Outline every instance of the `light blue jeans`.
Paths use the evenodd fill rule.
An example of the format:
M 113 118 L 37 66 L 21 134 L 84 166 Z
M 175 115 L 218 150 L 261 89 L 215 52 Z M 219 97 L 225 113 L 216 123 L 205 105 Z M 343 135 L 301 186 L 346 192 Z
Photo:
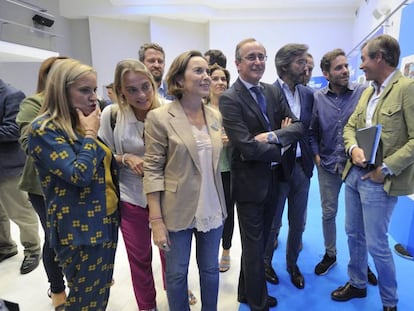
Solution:
M 361 176 L 366 174 L 368 170 L 354 166 L 350 171 L 345 181 L 346 186 L 345 191 L 346 216 L 345 227 L 348 238 L 348 244 L 350 256 L 350 260 L 348 266 L 348 271 L 351 285 L 358 288 L 365 288 L 367 281 L 367 249 L 373 258 L 378 275 L 378 282 L 381 299 L 384 306 L 396 306 L 398 301 L 397 292 L 397 285 L 395 267 L 393 256 L 388 243 L 388 229 L 392 213 L 398 198 L 394 196 L 390 196 L 383 190 L 383 184 L 375 183 L 369 180 L 361 180 Z
M 188 282 L 187 278 L 188 274 L 188 267 L 190 258 L 192 237 L 194 236 L 196 240 L 196 258 L 199 271 L 202 311 L 217 311 L 218 292 L 219 282 L 219 271 L 218 258 L 219 246 L 222 235 L 223 225 L 218 228 L 205 232 L 201 232 L 191 229 L 184 230 L 176 232 L 169 232 L 170 246 L 170 251 L 165 251 L 166 263 L 166 288 L 169 306 L 170 311 L 186 311 L 190 310 L 188 298 Z
M 336 246 L 336 217 L 338 209 L 338 199 L 342 183 L 342 179 L 341 174 L 329 172 L 322 167 L 318 166 L 317 168 L 322 211 L 322 223 L 325 249 L 327 254 L 331 257 L 335 257 L 337 253 Z

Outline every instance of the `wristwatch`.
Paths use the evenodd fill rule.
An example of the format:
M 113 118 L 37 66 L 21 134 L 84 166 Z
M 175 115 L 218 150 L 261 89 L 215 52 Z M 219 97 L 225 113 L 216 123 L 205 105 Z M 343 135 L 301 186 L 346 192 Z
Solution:
M 391 175 L 391 172 L 389 168 L 383 163 L 381 167 L 381 171 L 384 175 L 385 176 Z
M 276 143 L 276 137 L 275 133 L 271 131 L 270 133 L 269 131 L 267 137 L 268 143 Z

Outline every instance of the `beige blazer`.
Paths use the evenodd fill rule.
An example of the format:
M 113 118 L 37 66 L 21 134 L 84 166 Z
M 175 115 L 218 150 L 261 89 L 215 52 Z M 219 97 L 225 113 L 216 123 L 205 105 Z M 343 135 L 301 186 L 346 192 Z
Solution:
M 144 164 L 144 193 L 160 192 L 162 215 L 168 231 L 177 231 L 189 228 L 195 216 L 200 192 L 201 180 L 201 167 L 191 126 L 178 99 L 170 104 L 148 112 L 145 123 L 145 140 L 146 150 Z M 227 215 L 219 163 L 220 154 L 222 149 L 221 133 L 222 129 L 220 112 L 204 105 L 205 118 L 212 145 L 213 169 L 215 184 L 219 197 L 222 212 L 224 220 Z

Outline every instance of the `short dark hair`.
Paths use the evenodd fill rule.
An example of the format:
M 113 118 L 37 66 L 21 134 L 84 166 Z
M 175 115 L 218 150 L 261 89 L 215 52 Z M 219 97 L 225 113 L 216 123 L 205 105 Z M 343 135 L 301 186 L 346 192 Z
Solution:
M 152 49 L 156 50 L 162 53 L 165 58 L 165 53 L 163 49 L 159 44 L 155 43 L 144 43 L 140 48 L 138 52 L 138 55 L 139 61 L 144 62 L 146 49 L 147 50 L 150 49 Z
M 226 57 L 221 50 L 213 49 L 207 50 L 204 54 L 205 57 L 209 56 L 209 66 L 216 64 L 224 68 L 226 68 L 227 59 Z
M 285 71 L 283 67 L 287 66 L 288 65 L 292 62 L 294 58 L 303 54 L 307 52 L 308 50 L 308 46 L 304 44 L 291 43 L 283 46 L 278 50 L 275 56 L 275 65 L 277 72 L 278 76 L 281 77 Z
M 341 49 L 339 48 L 337 48 L 324 54 L 322 58 L 320 63 L 320 67 L 322 72 L 329 72 L 330 70 L 331 64 L 334 59 L 335 59 L 339 56 L 346 56 L 345 52 Z

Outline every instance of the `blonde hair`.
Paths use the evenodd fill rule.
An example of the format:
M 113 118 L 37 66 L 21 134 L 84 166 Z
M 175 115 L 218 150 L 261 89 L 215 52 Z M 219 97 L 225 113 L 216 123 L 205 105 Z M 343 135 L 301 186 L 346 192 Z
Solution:
M 121 111 L 125 111 L 128 104 L 124 99 L 124 97 L 121 92 L 123 80 L 124 75 L 129 72 L 138 73 L 145 75 L 150 82 L 152 87 L 154 96 L 152 102 L 151 106 L 149 110 L 151 110 L 160 106 L 160 100 L 158 94 L 157 87 L 151 73 L 143 63 L 138 60 L 134 59 L 125 59 L 117 63 L 115 70 L 115 74 L 114 78 L 113 89 L 116 95 L 118 104 Z
M 92 73 L 96 75 L 96 73 L 92 67 L 82 63 L 77 60 L 68 58 L 69 59 L 56 60 L 49 73 L 46 82 L 44 103 L 40 111 L 40 116 L 47 116 L 41 126 L 43 130 L 48 122 L 53 122 L 54 126 L 59 129 L 65 131 L 70 138 L 77 140 L 77 136 L 75 133 L 75 129 L 78 117 L 76 111 L 71 105 L 68 92 L 69 86 L 77 80 L 85 75 Z

